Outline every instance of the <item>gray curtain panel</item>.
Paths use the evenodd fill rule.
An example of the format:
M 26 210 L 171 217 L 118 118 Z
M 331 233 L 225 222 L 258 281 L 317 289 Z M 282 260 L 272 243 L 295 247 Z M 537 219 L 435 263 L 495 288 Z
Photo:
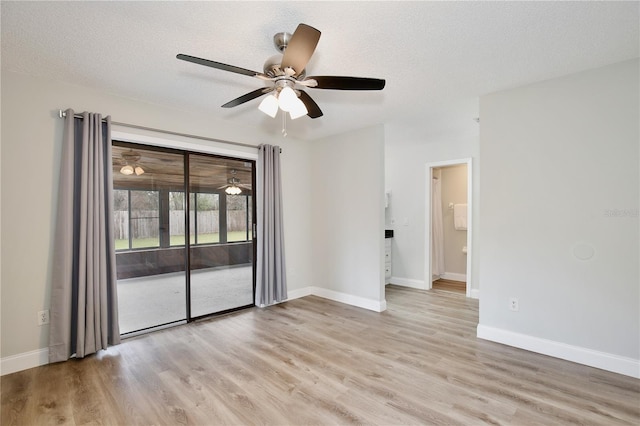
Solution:
M 58 198 L 57 222 L 54 242 L 52 288 L 50 312 L 49 362 L 55 362 L 67 360 L 74 355 L 80 358 L 119 343 L 120 337 L 118 322 L 115 260 L 113 226 L 111 144 L 111 119 L 107 116 L 104 123 L 100 114 L 83 113 L 81 118 L 74 118 L 74 111 L 68 109 L 65 118 Z
M 287 293 L 282 210 L 282 197 L 280 171 L 280 147 L 263 144 L 259 146 L 259 157 L 257 167 L 257 260 L 256 292 L 255 301 L 257 306 L 267 306 L 287 299 Z

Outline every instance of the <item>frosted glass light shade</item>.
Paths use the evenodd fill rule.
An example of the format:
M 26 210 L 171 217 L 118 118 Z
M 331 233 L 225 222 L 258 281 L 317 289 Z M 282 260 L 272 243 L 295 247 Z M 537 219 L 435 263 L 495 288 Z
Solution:
M 295 107 L 296 100 L 298 99 L 295 93 L 289 86 L 283 88 L 279 95 L 278 99 L 280 108 L 284 111 L 289 112 Z
M 134 170 L 136 175 L 138 175 L 138 176 L 143 174 L 146 172 L 140 166 L 136 166 Z
M 225 192 L 230 195 L 237 195 L 241 193 L 242 192 L 240 188 L 236 186 L 230 186 L 226 188 Z
M 298 98 L 296 98 L 293 108 L 289 111 L 292 120 L 296 119 L 305 115 L 308 113 L 307 109 L 303 102 Z
M 134 168 L 130 165 L 125 165 L 120 169 L 120 173 L 126 175 L 130 175 L 134 173 Z
M 261 102 L 259 106 L 259 110 L 272 117 L 274 119 L 277 113 L 279 104 L 277 98 L 273 95 L 269 95 Z

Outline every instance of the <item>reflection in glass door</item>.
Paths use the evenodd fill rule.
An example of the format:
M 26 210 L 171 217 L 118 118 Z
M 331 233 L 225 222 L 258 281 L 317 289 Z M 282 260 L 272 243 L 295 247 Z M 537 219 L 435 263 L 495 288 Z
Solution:
M 254 304 L 253 263 L 254 248 L 252 230 L 252 214 L 253 162 L 195 154 L 189 154 L 189 190 L 191 194 L 189 209 L 190 229 L 195 232 L 191 239 L 189 255 L 190 261 L 190 316 L 195 318 L 214 313 L 227 311 Z
M 254 256 L 253 223 L 254 199 L 252 190 L 254 183 L 254 162 L 118 142 L 113 143 L 114 222 L 118 287 L 118 304 L 121 335 L 165 325 L 187 321 L 204 316 L 250 306 L 254 304 Z
M 114 143 L 113 148 L 114 221 L 120 333 L 124 334 L 186 320 L 186 288 L 184 234 L 184 154 L 164 150 L 148 149 L 142 146 Z M 178 228 L 178 232 L 170 232 L 171 226 Z M 182 198 L 173 196 L 181 190 Z M 183 218 L 181 223 L 179 218 L 181 210 Z

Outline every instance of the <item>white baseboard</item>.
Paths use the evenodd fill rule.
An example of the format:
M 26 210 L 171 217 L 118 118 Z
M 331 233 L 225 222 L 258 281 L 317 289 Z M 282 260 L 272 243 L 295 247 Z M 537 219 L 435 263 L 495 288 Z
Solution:
M 287 295 L 287 300 L 291 300 L 311 295 L 313 294 L 313 287 L 309 286 L 303 288 L 292 290 L 288 290 Z
M 478 324 L 477 329 L 477 337 L 482 339 L 496 342 L 542 354 L 617 373 L 633 377 L 640 378 L 640 360 L 616 355 L 545 339 Z
M 426 288 L 424 280 L 418 280 L 405 278 L 395 277 L 391 277 L 390 282 L 393 284 L 412 288 L 425 290 Z
M 318 287 L 314 287 L 314 295 L 328 299 L 377 312 L 381 312 L 386 310 L 386 300 L 379 301 L 336 291 Z
M 312 295 L 358 307 L 378 312 L 386 311 L 386 300 L 379 301 L 336 291 L 314 286 L 311 286 L 300 289 L 293 290 L 288 292 L 288 300 L 291 300 L 305 296 Z
M 49 352 L 48 348 L 45 348 L 6 357 L 0 359 L 0 375 L 4 375 L 24 370 L 43 365 L 48 364 L 48 358 Z
M 448 272 L 444 272 L 441 276 L 442 279 L 450 280 L 453 281 L 466 282 L 466 274 Z
M 480 290 L 478 289 L 474 289 L 472 288 L 470 292 L 470 297 L 474 299 L 479 299 L 480 297 Z

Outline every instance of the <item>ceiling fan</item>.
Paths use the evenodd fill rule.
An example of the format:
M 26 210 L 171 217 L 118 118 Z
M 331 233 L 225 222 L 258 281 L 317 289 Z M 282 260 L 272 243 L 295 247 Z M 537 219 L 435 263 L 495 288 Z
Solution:
M 373 78 L 338 76 L 311 76 L 307 77 L 305 67 L 313 54 L 320 38 L 320 31 L 308 25 L 300 23 L 293 34 L 285 33 L 279 33 L 274 36 L 274 43 L 278 51 L 283 52 L 268 58 L 264 65 L 264 72 L 258 72 L 214 61 L 183 54 L 176 55 L 178 59 L 226 71 L 240 74 L 260 79 L 271 84 L 267 87 L 260 88 L 225 103 L 222 107 L 229 108 L 234 107 L 267 94 L 270 95 L 260 103 L 259 109 L 272 117 L 276 116 L 278 109 L 288 112 L 293 120 L 305 114 L 314 119 L 324 115 L 316 103 L 302 88 L 330 89 L 339 90 L 383 90 L 386 80 Z
M 121 153 L 120 158 L 115 157 L 111 160 L 115 168 L 122 166 L 119 170 L 121 174 L 129 176 L 134 174 L 134 172 L 137 177 L 143 174 L 148 170 L 143 169 L 139 162 L 141 158 L 140 154 L 130 149 L 129 151 Z
M 242 192 L 241 188 L 251 190 L 251 184 L 245 184 L 241 183 L 240 179 L 236 178 L 236 170 L 232 169 L 230 172 L 232 177 L 227 180 L 228 183 L 222 186 L 218 187 L 218 189 L 224 189 L 227 194 L 233 195 L 237 195 Z

